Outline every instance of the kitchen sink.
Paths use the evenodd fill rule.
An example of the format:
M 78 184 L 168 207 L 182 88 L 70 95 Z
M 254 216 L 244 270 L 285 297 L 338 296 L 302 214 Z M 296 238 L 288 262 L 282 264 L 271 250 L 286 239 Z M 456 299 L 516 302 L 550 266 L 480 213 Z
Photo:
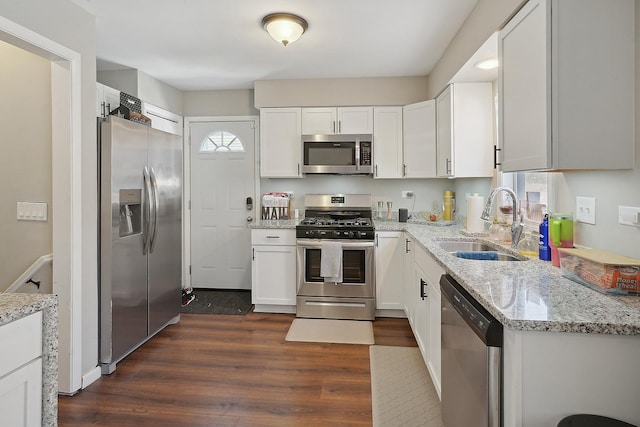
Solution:
M 474 252 L 479 251 L 497 251 L 500 249 L 498 247 L 485 243 L 480 242 L 468 241 L 441 241 L 439 243 L 440 247 L 449 252 L 466 251 L 470 251 Z
M 481 242 L 469 241 L 440 241 L 439 246 L 446 251 L 460 258 L 487 261 L 524 261 L 528 258 L 522 256 L 506 253 L 500 246 Z M 473 259 L 473 253 L 478 252 L 478 259 Z M 488 252 L 495 252 L 495 255 L 489 255 Z M 458 252 L 465 252 L 465 255 L 458 254 Z

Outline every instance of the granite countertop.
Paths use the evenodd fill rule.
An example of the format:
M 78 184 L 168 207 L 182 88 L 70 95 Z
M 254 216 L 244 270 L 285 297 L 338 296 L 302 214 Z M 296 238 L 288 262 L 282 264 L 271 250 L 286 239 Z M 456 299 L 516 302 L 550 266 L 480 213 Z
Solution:
M 42 409 L 41 415 L 43 426 L 57 425 L 58 392 L 58 296 L 50 294 L 8 293 L 0 293 L 0 326 L 25 317 L 39 311 L 43 311 L 42 326 Z M 8 343 L 0 343 L 3 347 L 7 349 Z
M 0 326 L 27 316 L 28 315 L 57 305 L 58 301 L 57 295 L 43 294 L 17 293 L 0 293 Z
M 593 333 L 628 335 L 640 335 L 640 297 L 632 296 L 606 295 L 563 277 L 559 268 L 553 267 L 551 263 L 532 258 L 522 262 L 498 261 L 484 261 L 460 259 L 440 248 L 438 240 L 466 240 L 487 241 L 486 237 L 479 235 L 467 235 L 460 224 L 447 225 L 417 221 L 404 223 L 374 220 L 376 231 L 406 231 L 453 277 L 495 317 L 506 327 L 515 330 Z M 294 228 L 299 220 L 284 220 L 280 221 L 260 221 L 250 228 Z M 505 252 L 515 253 L 506 245 Z
M 533 257 L 521 262 L 501 261 L 482 261 L 457 258 L 440 247 L 438 240 L 466 240 L 487 241 L 486 237 L 470 237 L 462 234 L 463 228 L 459 225 L 441 227 L 414 223 L 376 222 L 376 231 L 406 231 L 453 277 L 495 317 L 506 327 L 515 330 L 616 334 L 621 335 L 640 335 L 640 297 L 632 296 L 606 295 L 565 278 L 559 269 L 549 263 Z M 516 253 L 506 245 L 505 252 Z
M 301 219 L 279 220 L 259 220 L 250 224 L 248 228 L 255 229 L 295 229 L 296 225 L 301 221 Z

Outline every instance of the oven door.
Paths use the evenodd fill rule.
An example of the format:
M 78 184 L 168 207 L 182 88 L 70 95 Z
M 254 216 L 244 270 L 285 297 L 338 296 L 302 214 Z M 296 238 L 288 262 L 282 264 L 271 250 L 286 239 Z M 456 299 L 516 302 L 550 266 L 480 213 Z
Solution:
M 342 240 L 335 240 L 342 243 L 343 253 L 343 283 L 327 282 L 320 276 L 321 254 L 321 239 L 297 239 L 297 267 L 298 283 L 297 296 L 307 296 L 356 297 L 373 298 L 375 294 L 374 241 Z

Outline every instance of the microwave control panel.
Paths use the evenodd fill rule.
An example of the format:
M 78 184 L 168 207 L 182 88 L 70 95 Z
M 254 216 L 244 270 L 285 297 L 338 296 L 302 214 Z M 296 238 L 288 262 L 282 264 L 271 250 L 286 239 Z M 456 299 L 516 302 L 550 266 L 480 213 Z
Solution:
M 369 142 L 362 142 L 360 143 L 361 155 L 361 165 L 364 166 L 370 166 L 372 165 L 371 156 L 371 143 Z

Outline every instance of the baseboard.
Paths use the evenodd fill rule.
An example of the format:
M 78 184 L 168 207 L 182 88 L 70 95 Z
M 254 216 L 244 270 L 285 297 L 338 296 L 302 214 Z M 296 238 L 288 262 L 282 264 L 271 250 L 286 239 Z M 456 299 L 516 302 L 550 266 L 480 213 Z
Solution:
M 381 317 L 400 318 L 406 318 L 406 314 L 405 314 L 404 310 L 396 309 L 377 309 L 375 313 L 376 318 L 377 317 Z
M 100 378 L 102 374 L 101 373 L 101 368 L 97 365 L 95 368 L 86 374 L 82 376 L 82 384 L 81 388 L 84 389 L 91 384 Z
M 290 305 L 281 305 L 259 304 L 254 304 L 254 312 L 276 313 L 280 313 L 295 314 L 296 312 L 296 305 L 288 306 Z

